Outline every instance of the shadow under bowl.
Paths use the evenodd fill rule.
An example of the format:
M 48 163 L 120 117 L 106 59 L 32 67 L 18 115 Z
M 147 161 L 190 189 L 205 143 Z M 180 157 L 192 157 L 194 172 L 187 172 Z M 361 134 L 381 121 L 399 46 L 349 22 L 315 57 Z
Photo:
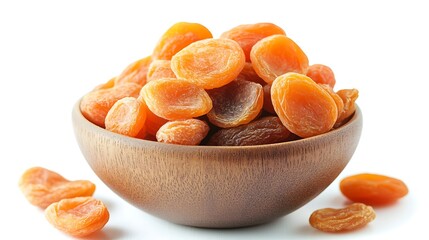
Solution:
M 81 113 L 78 101 L 72 112 L 73 127 L 78 144 L 89 165 L 101 180 L 118 195 L 134 206 L 150 214 L 174 223 L 198 227 L 217 228 L 230 228 L 250 226 L 269 222 L 293 212 L 317 196 L 334 181 L 350 160 L 358 144 L 362 128 L 362 114 L 358 106 L 353 117 L 344 125 L 339 128 L 318 136 L 289 142 L 265 145 L 239 147 L 195 146 L 185 146 L 161 143 L 133 138 L 111 132 L 97 126 L 87 120 Z

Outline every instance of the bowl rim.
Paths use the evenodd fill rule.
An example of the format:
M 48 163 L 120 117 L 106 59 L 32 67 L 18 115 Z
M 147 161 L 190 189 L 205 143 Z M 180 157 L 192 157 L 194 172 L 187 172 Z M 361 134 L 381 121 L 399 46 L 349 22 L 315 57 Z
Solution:
M 356 109 L 352 117 L 348 121 L 348 122 L 339 127 L 322 134 L 310 137 L 284 142 L 258 145 L 238 146 L 220 146 L 198 145 L 183 145 L 164 143 L 148 140 L 130 137 L 117 133 L 109 131 L 91 122 L 83 116 L 80 107 L 81 97 L 75 104 L 72 111 L 73 124 L 76 124 L 73 122 L 80 122 L 93 131 L 97 131 L 104 135 L 130 144 L 136 146 L 148 146 L 174 148 L 180 150 L 188 150 L 192 149 L 197 150 L 203 150 L 207 149 L 214 150 L 223 150 L 230 149 L 228 150 L 239 149 L 241 150 L 246 149 L 273 148 L 280 147 L 291 147 L 292 145 L 303 144 L 331 137 L 340 132 L 346 131 L 362 121 L 362 113 L 360 107 L 355 102 Z

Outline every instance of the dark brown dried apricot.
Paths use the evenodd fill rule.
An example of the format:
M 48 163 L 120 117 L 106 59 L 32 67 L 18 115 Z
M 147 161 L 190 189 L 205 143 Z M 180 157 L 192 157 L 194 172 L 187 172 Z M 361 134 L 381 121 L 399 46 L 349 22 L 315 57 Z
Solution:
M 263 90 L 261 85 L 253 82 L 242 80 L 236 80 L 222 87 L 210 90 L 207 90 L 213 103 L 213 108 L 207 114 L 209 121 L 216 126 L 224 128 L 233 127 L 248 123 L 257 117 L 261 110 L 263 105 Z
M 229 146 L 243 146 L 256 145 L 269 144 L 283 142 L 287 141 L 291 134 L 289 130 L 285 127 L 283 125 L 278 117 L 270 116 L 253 121 L 247 124 L 236 127 L 230 128 L 221 129 L 219 130 L 211 136 L 206 145 Z

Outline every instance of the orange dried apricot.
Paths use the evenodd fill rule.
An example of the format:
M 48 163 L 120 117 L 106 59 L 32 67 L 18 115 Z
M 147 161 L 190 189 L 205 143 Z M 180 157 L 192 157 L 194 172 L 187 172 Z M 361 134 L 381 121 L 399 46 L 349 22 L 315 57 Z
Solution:
M 272 35 L 279 34 L 285 35 L 285 31 L 278 26 L 272 23 L 257 23 L 255 24 L 246 24 L 237 26 L 221 34 L 220 38 L 226 38 L 231 39 L 235 41 L 240 45 L 244 52 L 246 57 L 246 61 L 250 62 L 250 53 L 253 46 L 260 40 L 264 38 Z
M 321 134 L 330 131 L 337 119 L 338 114 L 337 105 L 329 93 L 311 79 L 303 74 L 293 73 L 287 73 L 276 78 L 271 87 L 271 98 L 274 109 L 284 125 L 293 133 L 304 138 Z
M 115 85 L 132 82 L 138 84 L 142 87 L 146 82 L 147 76 L 147 72 L 152 59 L 151 55 L 146 57 L 132 63 L 124 69 L 122 73 L 117 77 L 115 81 Z
M 325 65 L 319 64 L 313 64 L 308 67 L 307 76 L 317 83 L 322 84 L 327 84 L 332 88 L 334 88 L 336 82 L 334 74 L 332 70 L 332 69 Z
M 202 116 L 211 110 L 212 106 L 212 101 L 206 91 L 202 88 L 196 85 L 181 79 L 170 79 L 167 78 L 149 82 L 141 89 L 141 94 L 148 107 L 153 113 L 162 118 L 170 120 L 179 120 Z
M 134 137 L 145 133 L 141 132 L 145 124 L 146 116 L 146 106 L 143 100 L 132 97 L 126 97 L 117 101 L 112 107 L 109 111 L 105 119 L 105 126 L 107 130 L 124 135 Z
M 145 125 L 147 133 L 153 136 L 155 136 L 160 127 L 165 124 L 169 120 L 160 117 L 155 114 L 149 109 L 147 109 L 147 113 Z
M 241 146 L 258 145 L 275 143 L 287 141 L 291 134 L 289 130 L 284 127 L 278 117 L 270 116 L 253 121 L 247 124 L 236 127 L 230 128 L 225 128 L 219 130 L 211 136 L 206 145 L 229 146 Z
M 171 64 L 170 60 L 154 60 L 150 65 L 147 74 L 147 82 L 163 78 L 176 78 L 175 74 L 174 73 L 171 69 Z
M 110 88 L 97 90 L 90 92 L 84 96 L 81 100 L 80 105 L 80 109 L 85 118 L 91 122 L 101 127 L 105 128 L 105 118 L 108 112 L 115 102 L 125 97 L 138 97 L 141 87 L 141 86 L 135 83 L 123 83 Z
M 355 230 L 363 227 L 376 218 L 375 212 L 371 206 L 367 206 L 361 203 L 355 203 L 341 209 L 326 208 L 317 210 L 312 213 L 309 219 L 309 222 L 311 226 L 319 230 L 326 232 L 342 232 Z
M 224 86 L 216 89 L 208 90 L 209 95 L 213 103 L 213 108 L 207 114 L 209 121 L 216 126 L 224 128 L 233 127 L 248 123 L 257 117 L 261 110 L 263 105 L 263 90 L 261 85 L 253 82 L 242 80 L 235 80 Z
M 243 51 L 236 41 L 228 39 L 205 39 L 193 43 L 184 48 L 171 58 L 171 67 L 176 76 L 206 89 L 219 88 L 233 81 L 239 74 L 244 67 L 245 59 Z
M 170 60 L 174 55 L 185 47 L 192 43 L 203 39 L 212 38 L 211 32 L 204 26 L 198 23 L 182 22 L 178 22 L 172 26 L 163 34 L 161 38 L 158 42 L 152 54 L 153 59 L 161 59 Z
M 257 83 L 262 85 L 262 86 L 266 85 L 266 82 L 261 78 L 259 76 L 255 71 L 252 65 L 252 63 L 248 62 L 246 62 L 242 70 L 237 77 L 237 79 L 249 81 Z
M 183 145 L 198 145 L 205 137 L 209 131 L 209 127 L 204 121 L 197 119 L 188 119 L 182 120 L 170 121 L 166 123 L 160 128 L 156 134 L 156 138 L 158 142 L 162 142 L 167 143 Z
M 76 198 L 63 199 L 48 206 L 45 211 L 45 216 L 49 223 L 50 223 L 56 228 L 66 233 L 75 237 L 83 237 L 93 233 L 103 228 L 108 221 L 110 216 L 107 207 L 99 200 L 95 199 L 92 197 L 74 197 Z
M 344 103 L 342 99 L 338 94 L 334 92 L 331 86 L 327 84 L 318 84 L 327 92 L 328 92 L 331 97 L 332 97 L 336 104 L 337 106 L 338 116 L 339 118 L 342 113 L 344 108 Z M 338 119 L 337 120 L 338 122 Z
M 99 90 L 101 89 L 105 89 L 112 88 L 114 86 L 116 79 L 116 77 L 114 77 L 112 78 L 106 82 L 101 84 L 100 84 L 93 89 L 93 91 Z
M 356 109 L 356 107 L 355 102 L 359 95 L 359 91 L 356 89 L 342 89 L 336 92 L 339 97 L 343 100 L 344 106 L 343 110 L 342 111 L 339 115 L 336 125 L 341 125 L 345 122 L 352 116 Z
M 270 84 L 279 76 L 289 72 L 294 72 L 304 74 L 307 72 L 308 64 L 308 59 L 306 55 L 298 45 L 291 39 L 283 35 L 272 35 L 261 40 L 254 45 L 250 54 L 251 61 L 257 74 L 269 84 Z
M 69 181 L 59 174 L 57 173 L 41 167 L 33 167 L 24 172 L 19 181 L 19 188 L 30 203 L 41 208 L 45 208 L 51 204 L 65 198 L 69 198 L 81 196 L 92 196 L 95 190 L 95 186 L 91 181 L 83 180 Z
M 346 197 L 352 201 L 357 202 L 361 202 L 366 204 L 375 205 L 383 205 L 392 203 L 403 197 L 408 194 L 408 189 L 404 182 L 398 179 L 383 175 L 367 173 L 360 174 L 354 175 L 344 178 L 340 183 L 340 190 Z

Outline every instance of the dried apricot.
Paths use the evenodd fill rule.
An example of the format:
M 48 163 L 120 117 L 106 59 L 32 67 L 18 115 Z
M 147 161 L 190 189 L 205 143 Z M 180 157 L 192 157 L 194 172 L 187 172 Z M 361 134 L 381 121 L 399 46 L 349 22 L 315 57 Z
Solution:
M 126 97 L 117 101 L 112 107 L 109 111 L 105 119 L 105 126 L 107 130 L 128 136 L 135 137 L 140 134 L 145 134 L 141 132 L 144 126 L 146 118 L 146 107 L 145 102 L 139 99 L 132 97 Z
M 263 105 L 263 109 L 267 112 L 271 114 L 276 114 L 276 113 L 273 106 L 271 98 L 271 85 L 267 84 L 263 87 L 264 96 Z
M 221 129 L 219 130 L 211 136 L 206 145 L 231 146 L 241 146 L 258 145 L 275 143 L 287 141 L 287 140 L 291 134 L 289 130 L 284 127 L 278 117 L 270 116 L 253 121 L 247 124 L 236 127 L 230 128 Z
M 308 64 L 308 59 L 306 55 L 298 45 L 291 39 L 283 35 L 272 35 L 261 40 L 254 45 L 250 54 L 251 61 L 257 74 L 269 84 L 270 84 L 279 76 L 289 72 L 294 72 L 304 74 L 307 72 Z
M 132 82 L 138 84 L 142 87 L 146 82 L 147 76 L 147 72 L 152 59 L 151 55 L 146 57 L 132 63 L 124 69 L 122 73 L 117 77 L 115 81 L 115 85 Z
M 253 46 L 260 40 L 268 36 L 279 34 L 285 35 L 285 31 L 278 26 L 272 23 L 258 23 L 254 24 L 246 24 L 237 26 L 221 34 L 220 38 L 226 38 L 231 39 L 235 41 L 240 45 L 244 52 L 246 57 L 246 61 L 250 62 L 250 53 Z
M 340 190 L 346 197 L 352 201 L 357 202 L 361 202 L 366 204 L 375 205 L 383 205 L 392 203 L 403 197 L 408 194 L 408 189 L 404 182 L 398 179 L 387 176 L 376 174 L 366 173 L 345 177 L 340 183 Z
M 311 226 L 319 230 L 326 232 L 341 232 L 355 230 L 363 227 L 373 220 L 374 220 L 376 216 L 375 212 L 371 206 L 367 206 L 361 203 L 354 203 L 342 209 L 336 209 L 330 208 L 320 209 L 313 212 L 309 218 L 309 222 Z
M 74 197 L 76 198 L 63 199 L 48 206 L 45 211 L 45 217 L 54 227 L 66 233 L 75 237 L 83 237 L 102 229 L 108 221 L 110 216 L 107 208 L 101 201 L 90 197 Z
M 343 111 L 344 107 L 344 103 L 342 99 L 338 94 L 334 92 L 331 86 L 327 84 L 318 84 L 327 92 L 328 92 L 331 97 L 332 97 L 336 104 L 337 105 L 338 117 L 340 117 L 340 116 Z M 338 119 L 337 120 L 338 122 Z
M 336 125 L 341 125 L 345 122 L 352 116 L 356 109 L 355 102 L 359 95 L 359 91 L 356 89 L 342 89 L 336 92 L 338 96 L 340 96 L 343 101 L 344 105 L 344 107 L 341 113 L 339 114 Z
M 332 69 L 325 65 L 319 64 L 313 64 L 308 67 L 307 76 L 317 83 L 322 84 L 327 84 L 332 88 L 334 88 L 336 82 L 334 74 L 332 70 Z
M 184 120 L 169 121 L 160 128 L 156 134 L 156 138 L 158 142 L 162 142 L 167 143 L 183 145 L 198 145 L 205 137 L 209 131 L 209 127 L 204 121 L 197 119 L 188 119 Z
M 266 85 L 266 82 L 261 78 L 259 76 L 255 71 L 252 65 L 252 63 L 248 62 L 246 62 L 242 70 L 237 77 L 238 78 L 236 79 L 249 81 L 261 84 L 262 86 Z
M 171 69 L 171 61 L 169 60 L 154 60 L 150 65 L 147 74 L 147 82 L 163 78 L 176 78 L 175 74 L 174 73 Z
M 228 39 L 205 39 L 193 43 L 184 48 L 171 58 L 171 67 L 176 76 L 206 89 L 210 89 L 222 87 L 235 79 L 239 74 L 243 68 L 245 63 L 245 57 L 243 51 L 236 41 Z
M 81 100 L 80 105 L 80 109 L 85 118 L 91 122 L 101 127 L 105 128 L 105 118 L 108 112 L 115 102 L 125 97 L 138 97 L 141 87 L 141 86 L 135 83 L 123 83 L 110 88 L 97 90 L 90 92 L 84 96 Z
M 204 26 L 198 23 L 182 22 L 178 22 L 172 26 L 163 34 L 161 38 L 158 42 L 151 56 L 155 59 L 161 59 L 170 60 L 174 55 L 185 47 L 192 43 L 203 39 L 212 38 L 211 32 Z
M 105 89 L 112 88 L 114 86 L 116 79 L 116 77 L 114 77 L 112 78 L 106 82 L 101 84 L 100 84 L 93 89 L 94 91 L 96 90 Z
M 212 101 L 206 91 L 202 88 L 196 85 L 181 79 L 169 79 L 165 78 L 149 82 L 142 88 L 140 93 L 150 110 L 159 117 L 170 120 L 178 120 L 187 119 L 204 115 L 212 109 Z
M 215 125 L 224 128 L 233 127 L 248 123 L 257 117 L 261 110 L 263 105 L 263 90 L 261 85 L 253 82 L 242 80 L 236 80 L 222 87 L 210 90 L 208 92 L 213 103 L 213 108 L 206 114 L 210 122 Z
M 92 196 L 95 190 L 95 186 L 91 181 L 83 180 L 69 181 L 59 174 L 57 173 L 41 167 L 34 167 L 25 171 L 19 181 L 19 187 L 28 201 L 32 204 L 41 208 L 45 208 L 54 202 L 60 201 L 61 199 L 82 196 Z
M 160 127 L 165 124 L 169 120 L 160 117 L 155 114 L 149 109 L 147 109 L 147 113 L 145 125 L 147 133 L 153 136 L 155 136 Z
M 293 73 L 287 73 L 276 78 L 271 87 L 271 98 L 274 109 L 284 125 L 293 133 L 303 138 L 318 135 L 330 131 L 337 119 L 338 114 L 337 105 L 329 93 L 311 79 L 303 74 Z

